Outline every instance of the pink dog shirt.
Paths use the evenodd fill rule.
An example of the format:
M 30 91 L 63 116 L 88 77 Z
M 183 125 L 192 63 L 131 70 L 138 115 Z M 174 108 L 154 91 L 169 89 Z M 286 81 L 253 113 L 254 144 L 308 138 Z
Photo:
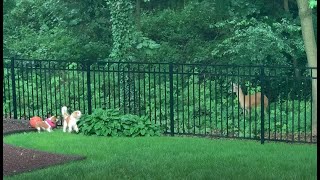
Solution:
M 55 124 L 52 122 L 50 118 L 47 118 L 46 121 L 48 124 L 49 125 L 53 128 L 55 128 Z

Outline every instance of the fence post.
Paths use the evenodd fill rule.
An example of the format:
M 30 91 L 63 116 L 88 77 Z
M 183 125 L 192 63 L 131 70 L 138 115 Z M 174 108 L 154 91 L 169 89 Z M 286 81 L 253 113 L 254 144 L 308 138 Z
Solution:
M 264 132 L 265 134 L 264 129 L 264 78 L 265 74 L 264 73 L 264 69 L 263 64 L 260 69 L 261 72 L 260 73 L 261 89 L 261 144 L 264 144 L 265 139 L 264 138 Z
M 14 119 L 17 119 L 17 109 L 16 94 L 15 78 L 14 67 L 15 62 L 14 64 L 15 59 L 13 56 L 11 59 L 11 75 L 12 85 L 12 89 L 13 109 Z M 11 115 L 10 116 L 11 118 Z
M 173 88 L 173 65 L 171 62 L 169 65 L 169 74 L 170 88 L 170 92 L 169 90 L 170 96 L 170 130 L 171 136 L 174 136 L 174 108 L 173 110 L 174 105 Z
M 90 75 L 91 77 L 90 72 L 91 62 L 89 61 L 86 62 L 87 70 L 87 91 L 88 107 L 88 114 L 91 114 L 92 112 L 92 106 L 91 102 L 92 104 L 91 100 L 92 102 L 91 95 L 91 84 Z

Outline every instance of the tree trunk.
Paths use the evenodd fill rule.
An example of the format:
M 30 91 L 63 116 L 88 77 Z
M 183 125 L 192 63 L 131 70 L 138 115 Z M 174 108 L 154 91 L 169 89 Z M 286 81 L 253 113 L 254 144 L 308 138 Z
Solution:
M 141 10 L 140 6 L 141 4 L 141 0 L 136 0 L 136 8 L 135 13 L 136 27 L 139 32 L 141 29 L 140 18 L 141 14 Z
M 298 63 L 296 58 L 294 57 L 292 57 L 293 64 L 295 69 L 295 76 L 298 81 L 300 81 L 300 71 L 298 67 Z
M 299 15 L 301 23 L 302 33 L 308 64 L 309 67 L 316 67 L 317 69 L 317 48 L 314 33 L 312 18 L 312 14 L 311 10 L 308 5 L 308 1 L 306 0 L 297 0 L 298 7 L 299 11 Z M 313 79 L 315 80 L 312 80 L 312 128 L 312 133 L 315 137 L 317 134 L 317 79 Z M 316 69 L 311 71 L 313 72 L 311 73 L 313 77 L 317 78 L 317 71 Z
M 285 12 L 288 12 L 289 14 L 289 5 L 288 0 L 283 0 L 284 4 L 284 8 Z

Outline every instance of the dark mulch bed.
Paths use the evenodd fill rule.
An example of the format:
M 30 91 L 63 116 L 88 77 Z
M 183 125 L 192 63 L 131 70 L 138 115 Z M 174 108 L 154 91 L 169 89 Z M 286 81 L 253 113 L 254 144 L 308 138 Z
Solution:
M 50 153 L 29 149 L 22 148 L 13 146 L 3 143 L 3 175 L 8 176 L 30 171 L 42 168 L 45 168 L 49 166 L 61 164 L 77 160 L 81 160 L 86 157 L 79 156 L 63 155 Z M 15 120 L 9 119 L 3 119 L 3 136 L 6 135 L 19 132 L 35 131 L 36 130 L 29 127 L 28 121 Z

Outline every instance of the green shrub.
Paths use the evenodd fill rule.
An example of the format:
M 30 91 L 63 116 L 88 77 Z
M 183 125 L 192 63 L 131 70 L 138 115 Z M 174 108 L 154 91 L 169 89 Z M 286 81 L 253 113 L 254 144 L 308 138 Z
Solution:
M 140 136 L 160 136 L 160 126 L 150 121 L 146 116 L 140 117 L 136 115 L 128 114 L 120 114 L 119 110 L 113 109 L 108 109 L 104 110 L 99 108 L 95 110 L 91 115 L 86 115 L 82 116 L 78 124 L 80 132 L 85 135 L 111 136 L 127 136 L 131 137 Z

